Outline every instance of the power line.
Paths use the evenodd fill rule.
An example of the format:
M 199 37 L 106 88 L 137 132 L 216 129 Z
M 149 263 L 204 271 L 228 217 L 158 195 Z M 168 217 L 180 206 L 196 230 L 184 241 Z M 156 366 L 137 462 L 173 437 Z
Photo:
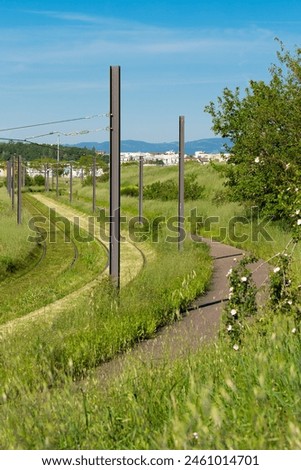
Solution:
M 25 141 L 31 141 L 29 140 L 47 136 L 56 135 L 61 136 L 59 135 L 68 136 L 84 135 L 86 134 L 93 133 L 101 131 L 108 131 L 110 130 L 109 126 L 104 128 L 100 128 L 88 130 L 84 129 L 86 130 L 75 131 L 68 133 L 60 131 L 52 131 L 48 133 L 27 137 L 26 136 Z
M 56 124 L 69 122 L 73 122 L 75 121 L 92 119 L 98 117 L 109 117 L 109 113 L 103 113 L 105 114 L 100 114 L 89 116 L 76 118 L 63 120 L 53 121 L 48 122 L 22 126 L 14 127 L 10 128 L 0 129 L 0 132 L 4 132 L 8 131 L 24 129 L 29 128 L 42 126 Z

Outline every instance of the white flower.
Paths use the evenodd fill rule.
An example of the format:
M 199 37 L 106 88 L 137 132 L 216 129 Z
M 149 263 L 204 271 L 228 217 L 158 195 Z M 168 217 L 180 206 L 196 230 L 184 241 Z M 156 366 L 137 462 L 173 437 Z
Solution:
M 254 161 L 255 163 L 259 163 L 260 162 L 260 158 L 258 157 L 256 157 Z
M 290 166 L 290 163 L 287 163 L 285 167 L 287 170 Z
M 297 330 L 295 329 L 297 328 L 293 328 L 292 331 L 293 334 L 295 334 Z
M 239 350 L 239 347 L 236 343 L 233 347 L 233 348 L 235 351 Z
M 232 316 L 235 316 L 237 313 L 236 309 L 231 309 L 230 313 L 231 313 Z
M 197 432 L 194 432 L 193 434 L 193 438 L 196 440 L 198 440 L 199 436 Z
M 274 268 L 273 272 L 274 270 L 274 273 L 276 273 L 280 271 L 280 267 L 275 267 L 277 268 Z
M 232 272 L 232 268 L 230 268 L 226 276 L 227 277 L 229 277 L 230 276 Z
M 227 326 L 227 331 L 231 331 L 232 330 L 232 326 L 230 325 Z
M 300 190 L 297 188 L 295 188 L 295 192 L 298 192 Z
M 232 291 L 231 293 L 230 291 L 228 298 L 231 299 L 233 295 Z
M 241 279 L 242 282 L 247 282 L 247 277 L 245 276 L 244 275 Z
M 233 292 L 234 289 L 232 285 L 229 289 L 229 292 Z
M 301 219 L 299 219 L 298 218 L 297 223 L 298 226 L 301 225 Z
M 297 209 L 295 212 L 296 215 L 299 215 L 300 211 L 300 209 Z
M 290 306 L 291 305 L 293 304 L 292 300 L 288 300 L 287 302 Z

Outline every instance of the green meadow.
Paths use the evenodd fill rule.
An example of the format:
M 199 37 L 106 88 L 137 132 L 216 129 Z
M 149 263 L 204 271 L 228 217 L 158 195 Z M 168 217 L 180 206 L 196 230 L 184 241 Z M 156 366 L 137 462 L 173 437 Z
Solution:
M 0 421 L 6 424 L 0 428 L 0 449 L 301 449 L 300 364 L 300 330 L 297 316 L 271 308 L 268 302 L 245 326 L 242 344 L 237 352 L 222 335 L 201 345 L 198 351 L 173 360 L 168 354 L 159 362 L 142 360 L 130 354 L 137 343 L 155 336 L 162 327 L 180 321 L 190 303 L 208 289 L 212 272 L 212 262 L 207 245 L 192 241 L 191 233 L 209 238 L 213 237 L 251 252 L 266 261 L 276 262 L 274 256 L 287 248 L 291 238 L 289 231 L 279 224 L 250 218 L 250 208 L 230 202 L 223 185 L 223 175 L 214 166 L 187 162 L 185 166 L 185 175 L 192 178 L 203 191 L 198 199 L 185 201 L 185 239 L 183 251 L 178 251 L 172 218 L 177 215 L 177 200 L 144 199 L 143 207 L 144 225 L 132 227 L 131 220 L 138 215 L 138 198 L 127 195 L 121 197 L 121 212 L 126 218 L 122 229 L 135 247 L 145 254 L 145 264 L 138 274 L 117 292 L 105 274 L 99 278 L 91 290 L 73 296 L 63 309 L 28 318 L 31 312 L 83 287 L 105 267 L 105 252 L 97 242 L 68 244 L 62 238 L 59 226 L 48 228 L 57 232 L 56 242 L 43 261 L 36 266 L 43 247 L 28 243 L 28 221 L 36 212 L 47 214 L 47 207 L 29 197 L 22 227 L 17 227 L 4 187 L 0 191 L 1 216 L 8 218 L 0 232 L 0 262 L 4 265 L 0 288 L 6 293 L 7 301 L 1 302 L 0 349 Z M 92 187 L 74 179 L 73 209 L 92 216 Z M 144 167 L 144 186 L 149 186 L 156 182 L 177 181 L 177 167 Z M 25 309 L 21 293 L 29 291 L 23 279 L 35 276 L 35 270 L 41 270 L 35 281 L 37 289 L 44 287 L 43 302 L 36 300 Z M 104 380 L 101 374 L 102 363 L 110 368 L 110 361 L 126 352 L 129 358 L 121 372 Z M 138 186 L 138 165 L 122 165 L 122 189 Z M 50 207 L 52 200 L 70 208 L 67 180 L 61 178 L 59 199 L 53 191 L 47 194 Z M 301 281 L 300 248 L 297 244 L 292 255 L 292 285 L 297 288 Z M 108 183 L 99 181 L 97 185 L 97 208 L 108 211 Z M 5 256 L 10 252 L 16 267 L 13 273 L 8 272 Z M 57 258 L 68 270 L 57 271 Z M 76 262 L 71 267 L 75 246 L 78 254 Z M 103 230 L 105 221 L 100 215 L 99 222 Z M 9 315 L 7 304 L 13 306 Z

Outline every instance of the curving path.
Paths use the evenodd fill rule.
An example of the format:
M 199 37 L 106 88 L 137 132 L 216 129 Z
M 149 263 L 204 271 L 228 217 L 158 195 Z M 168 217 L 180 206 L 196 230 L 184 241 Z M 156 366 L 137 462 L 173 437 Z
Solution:
M 161 329 L 154 338 L 141 342 L 132 350 L 100 366 L 97 370 L 97 377 L 100 383 L 106 383 L 109 378 L 113 378 L 122 372 L 125 367 L 133 365 L 139 372 L 139 364 L 170 360 L 182 356 L 199 349 L 204 342 L 215 337 L 218 332 L 223 305 L 228 299 L 229 288 L 228 284 L 227 273 L 246 252 L 231 246 L 199 237 L 194 241 L 205 242 L 210 246 L 211 254 L 214 261 L 213 274 L 208 292 L 193 302 L 186 315 L 179 321 Z M 265 297 L 264 290 L 269 273 L 269 266 L 261 260 L 250 266 L 257 288 L 261 288 L 257 298 L 259 305 L 263 305 Z

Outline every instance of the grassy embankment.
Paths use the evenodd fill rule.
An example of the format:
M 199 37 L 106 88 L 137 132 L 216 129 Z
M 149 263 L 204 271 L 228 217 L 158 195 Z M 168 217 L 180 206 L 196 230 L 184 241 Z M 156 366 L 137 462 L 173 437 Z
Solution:
M 12 275 L 13 273 L 28 270 L 34 265 L 42 254 L 42 247 L 34 244 L 27 243 L 27 238 L 29 234 L 28 223 L 30 215 L 27 211 L 23 216 L 25 223 L 16 228 L 16 217 L 11 208 L 11 203 L 5 187 L 0 187 L 0 215 L 1 219 L 0 230 L 0 281 Z
M 147 266 L 142 276 L 121 293 L 120 303 L 109 290 L 102 287 L 101 302 L 96 292 L 88 307 L 83 305 L 71 315 L 64 316 L 44 331 L 47 341 L 35 330 L 26 333 L 26 348 L 20 337 L 4 340 L 5 351 L 1 351 L 3 369 L 1 419 L 7 424 L 0 432 L 0 445 L 4 448 L 70 448 L 135 449 L 160 448 L 183 449 L 187 448 L 220 449 L 301 449 L 300 410 L 300 337 L 292 332 L 293 322 L 290 316 L 275 315 L 267 309 L 249 327 L 240 351 L 235 351 L 221 339 L 190 357 L 173 363 L 153 364 L 133 364 L 106 390 L 101 389 L 94 373 L 80 387 L 74 386 L 72 379 L 101 360 L 109 357 L 125 346 L 130 330 L 142 331 L 142 336 L 155 330 L 154 313 L 158 321 L 173 319 L 180 298 L 185 303 L 195 287 L 203 272 L 195 258 L 200 246 L 187 246 L 183 256 L 177 254 L 173 244 L 165 245 L 164 262 L 157 265 L 155 260 Z M 220 216 L 220 226 L 228 227 L 228 220 L 234 215 L 244 215 L 243 209 L 232 203 L 217 205 L 212 202 L 216 188 L 221 188 L 221 182 L 211 168 L 199 168 L 198 180 L 207 186 L 204 200 L 186 204 L 186 211 L 196 207 L 200 216 Z M 267 258 L 284 248 L 291 236 L 276 225 L 268 227 L 273 242 L 249 239 L 243 244 Z M 164 214 L 175 215 L 175 202 L 146 201 L 143 214 L 149 218 Z M 90 188 L 78 188 L 77 205 L 82 208 L 87 207 Z M 130 214 L 136 215 L 137 200 L 123 197 L 123 205 Z M 163 170 L 168 178 L 176 170 L 151 168 L 144 176 L 151 181 L 159 176 L 151 172 Z M 107 202 L 106 190 L 98 187 L 98 206 L 105 206 Z M 130 166 L 125 172 L 132 184 L 136 169 Z M 295 267 L 296 279 L 301 279 L 297 261 Z M 214 231 L 203 228 L 203 233 L 209 235 Z M 48 388 L 59 380 L 61 386 Z M 241 228 L 251 231 L 251 227 L 246 224 Z M 295 251 L 295 260 L 300 256 L 300 251 Z M 199 269 L 194 277 L 195 264 Z M 128 344 L 134 339 L 131 332 Z M 18 374 L 12 372 L 13 366 Z
M 107 255 L 103 246 L 94 240 L 80 244 L 74 235 L 72 224 L 68 229 L 68 233 L 61 230 L 63 226 L 61 222 L 50 223 L 48 210 L 43 205 L 24 196 L 23 225 L 16 227 L 15 216 L 10 210 L 6 215 L 1 229 L 1 238 L 5 247 L 2 259 L 16 260 L 14 273 L 4 276 L 0 286 L 1 305 L 0 310 L 0 325 L 33 311 L 59 299 L 65 295 L 76 290 L 96 277 L 106 265 Z M 29 219 L 35 216 L 44 217 L 44 222 L 34 224 L 43 229 L 45 240 L 38 244 L 27 240 L 28 236 L 38 239 L 38 235 L 29 226 Z M 1 200 L 6 206 L 8 202 L 6 195 L 1 195 Z M 79 233 L 86 238 L 87 234 L 82 230 Z M 18 262 L 23 268 L 19 269 Z M 23 252 L 28 255 L 22 257 Z

